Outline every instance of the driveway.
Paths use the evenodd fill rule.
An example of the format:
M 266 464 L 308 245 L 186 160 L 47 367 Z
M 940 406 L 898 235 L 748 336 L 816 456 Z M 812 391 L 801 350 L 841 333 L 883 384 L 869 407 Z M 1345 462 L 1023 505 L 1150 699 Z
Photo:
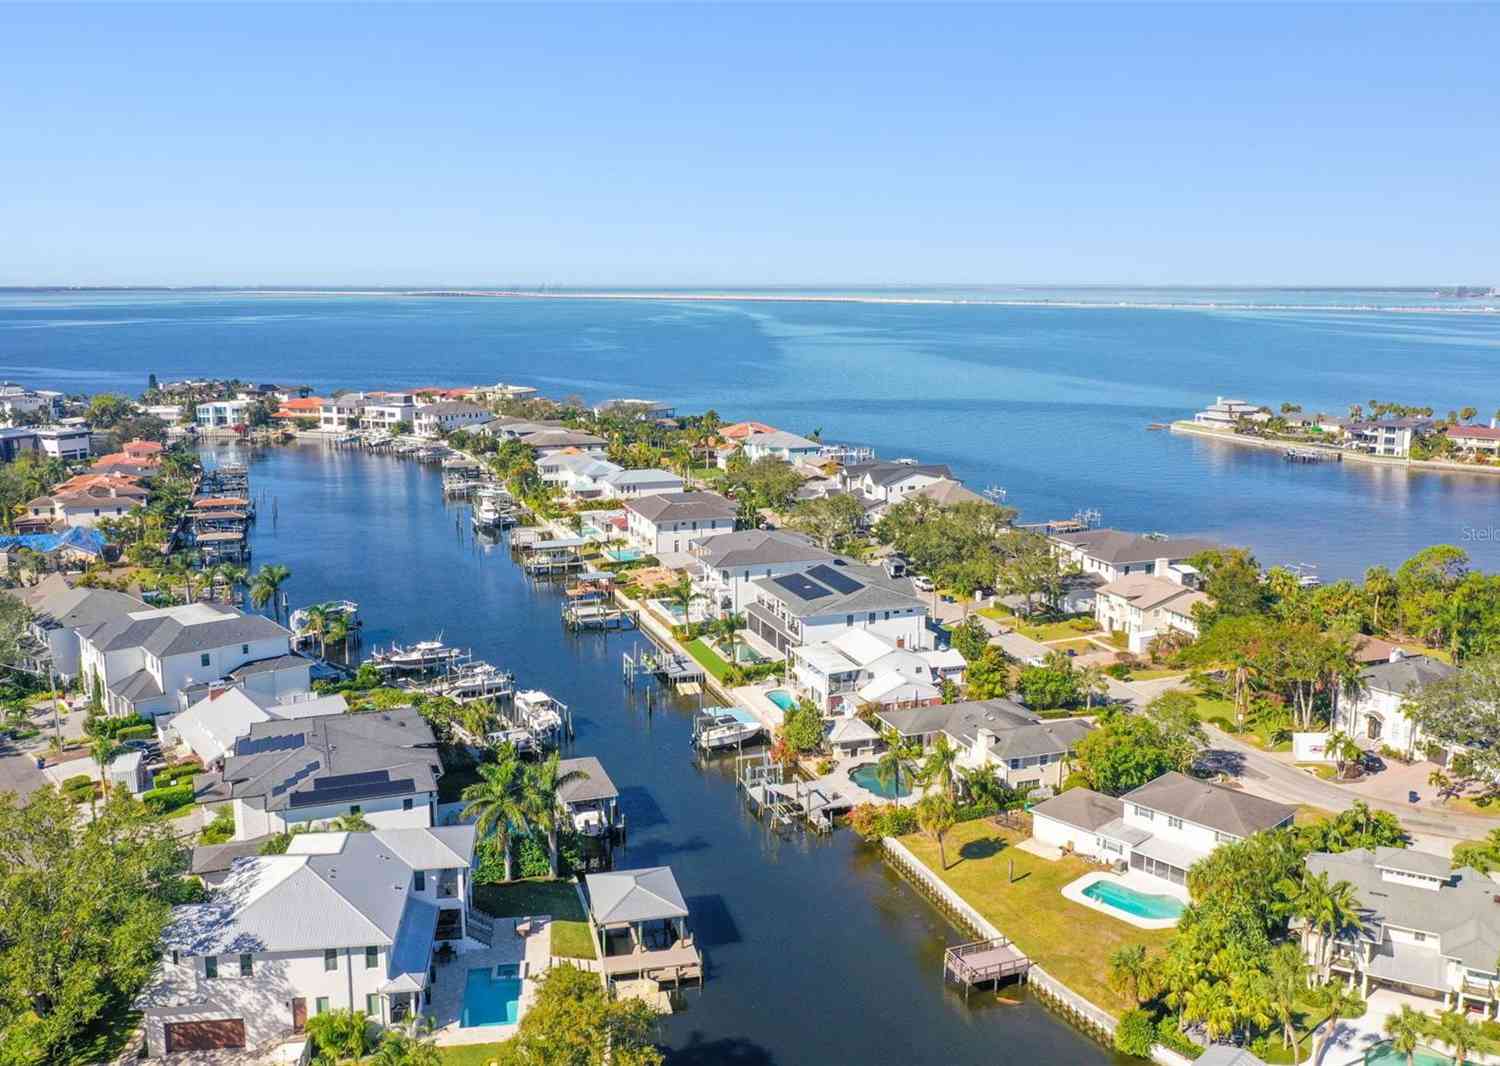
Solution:
M 0 792 L 15 792 L 23 799 L 39 788 L 48 783 L 46 776 L 36 767 L 34 757 L 28 753 L 21 752 L 11 742 L 7 741 L 0 745 Z

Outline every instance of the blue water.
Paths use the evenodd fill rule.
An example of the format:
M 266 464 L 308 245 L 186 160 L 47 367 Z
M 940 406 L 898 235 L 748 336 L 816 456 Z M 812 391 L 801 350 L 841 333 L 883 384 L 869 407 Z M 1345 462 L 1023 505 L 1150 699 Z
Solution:
M 1336 411 L 1372 398 L 1492 412 L 1500 400 L 1500 314 L 1463 313 L 1496 301 L 1439 299 L 1425 291 L 1009 289 L 922 292 L 943 299 L 1017 300 L 1025 303 L 890 304 L 515 299 L 207 293 L 0 293 L 0 377 L 70 390 L 141 390 L 150 371 L 164 378 L 211 375 L 307 384 L 319 389 L 510 381 L 591 400 L 626 395 L 658 396 L 689 412 L 713 406 L 726 418 L 749 418 L 949 464 L 974 487 L 1001 486 L 1027 521 L 1059 517 L 1090 507 L 1121 528 L 1208 535 L 1253 547 L 1264 563 L 1316 563 L 1326 578 L 1356 574 L 1372 563 L 1394 564 L 1432 542 L 1458 542 L 1485 568 L 1500 569 L 1496 536 L 1500 478 L 1407 473 L 1355 464 L 1288 465 L 1272 453 L 1144 429 L 1148 422 L 1186 416 L 1221 394 Z
M 882 780 L 875 764 L 871 763 L 855 768 L 849 775 L 851 780 L 857 785 L 876 795 L 886 799 L 903 798 L 911 794 L 911 789 L 904 776 L 898 780 L 894 779 Z
M 1185 905 L 1181 901 L 1169 895 L 1144 893 L 1127 886 L 1106 880 L 1095 882 L 1084 889 L 1082 894 L 1106 905 L 1136 917 L 1151 919 L 1170 919 L 1180 917 Z
M 785 690 L 777 689 L 767 692 L 767 697 L 773 704 L 785 712 L 795 709 L 797 705 L 797 700 L 791 693 Z
M 516 1023 L 522 986 L 517 967 L 501 967 L 509 976 L 496 977 L 489 967 L 469 969 L 465 986 L 462 1016 L 460 1023 L 462 1028 Z

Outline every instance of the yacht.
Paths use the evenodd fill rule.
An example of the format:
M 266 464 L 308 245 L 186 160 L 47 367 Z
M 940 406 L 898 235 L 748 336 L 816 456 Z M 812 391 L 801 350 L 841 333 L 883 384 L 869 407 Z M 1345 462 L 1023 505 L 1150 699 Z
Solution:
M 746 712 L 729 709 L 705 710 L 695 722 L 694 743 L 704 751 L 737 746 L 761 734 L 764 728 Z
M 426 671 L 438 669 L 461 657 L 462 653 L 459 649 L 448 647 L 439 640 L 427 640 L 404 647 L 395 643 L 386 651 L 376 651 L 372 656 L 372 660 L 379 669 L 396 671 Z

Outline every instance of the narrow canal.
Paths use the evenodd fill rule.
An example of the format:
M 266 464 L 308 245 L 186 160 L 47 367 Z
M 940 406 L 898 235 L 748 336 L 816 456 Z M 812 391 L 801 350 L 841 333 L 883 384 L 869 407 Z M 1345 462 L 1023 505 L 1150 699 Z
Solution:
M 648 706 L 622 684 L 621 657 L 640 638 L 632 634 L 567 637 L 559 623 L 557 591 L 525 578 L 503 548 L 477 544 L 467 521 L 467 503 L 444 504 L 437 471 L 407 461 L 315 445 L 250 453 L 252 490 L 262 503 L 252 537 L 254 566 L 277 562 L 290 567 L 289 598 L 292 607 L 343 596 L 361 603 L 366 647 L 437 636 L 514 672 L 520 686 L 542 688 L 571 705 L 578 730 L 573 752 L 598 756 L 620 789 L 631 832 L 623 866 L 672 865 L 710 968 L 705 990 L 687 992 L 688 1008 L 663 1023 L 670 1063 L 751 1066 L 992 1063 L 1109 1063 L 1117 1060 L 1033 1002 L 1011 1007 L 979 993 L 968 1004 L 940 981 L 941 946 L 962 936 L 847 830 L 825 837 L 771 835 L 742 809 L 728 765 L 701 767 L 692 758 L 687 704 Z M 228 448 L 215 453 L 223 460 L 246 458 Z

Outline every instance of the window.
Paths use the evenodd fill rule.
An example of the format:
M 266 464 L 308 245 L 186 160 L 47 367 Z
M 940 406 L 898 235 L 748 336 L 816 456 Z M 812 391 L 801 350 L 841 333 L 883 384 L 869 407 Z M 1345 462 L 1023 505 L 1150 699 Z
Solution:
M 414 873 L 414 887 L 417 892 L 425 891 L 425 871 L 417 869 Z
M 324 968 L 325 972 L 331 972 L 337 970 L 337 960 L 338 954 L 337 949 L 325 949 L 324 954 Z
M 1180 817 L 1172 816 L 1168 816 L 1167 821 L 1169 828 L 1178 829 L 1183 829 L 1183 821 Z
M 1413 937 L 1415 942 L 1421 943 L 1427 941 L 1427 934 L 1417 931 L 1413 931 Z
M 200 665 L 203 667 L 209 667 L 211 663 L 211 657 L 209 653 L 202 653 L 200 657 Z
M 1232 834 L 1215 831 L 1214 837 L 1216 843 L 1229 843 L 1237 841 L 1239 838 Z
M 239 955 L 239 972 L 241 977 L 248 977 L 253 976 L 253 955 L 245 952 Z
M 1020 780 L 1015 783 L 1014 788 L 1021 791 L 1029 789 L 1035 789 L 1040 787 L 1040 778 L 1033 778 L 1031 779 Z
M 249 654 L 249 644 L 242 644 L 241 649 L 241 653 L 247 655 Z
M 1133 811 L 1136 816 L 1148 821 L 1154 821 L 1154 811 L 1137 805 L 1133 805 Z
M 317 997 L 315 1001 L 315 1015 L 321 1015 L 329 1012 L 330 1002 L 329 997 Z
M 171 961 L 173 965 L 178 965 L 180 961 L 179 951 L 174 948 L 171 952 Z
M 380 1014 L 379 999 L 379 995 L 375 993 L 371 993 L 366 995 L 365 1013 L 370 1016 L 378 1018 Z
M 402 809 L 405 811 L 413 810 L 414 798 L 408 797 L 403 799 Z
M 379 950 L 377 946 L 367 946 L 365 949 L 365 965 L 366 969 L 372 969 L 378 967 L 379 955 Z
M 204 956 L 204 977 L 207 979 L 216 979 L 218 975 L 217 956 Z
M 350 816 L 359 816 L 362 812 L 362 805 L 354 804 L 350 806 Z

